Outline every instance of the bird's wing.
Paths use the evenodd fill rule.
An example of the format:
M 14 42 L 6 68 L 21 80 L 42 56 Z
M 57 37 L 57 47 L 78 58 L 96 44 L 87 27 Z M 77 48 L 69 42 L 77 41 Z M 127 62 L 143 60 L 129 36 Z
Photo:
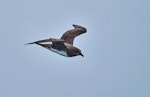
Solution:
M 50 38 L 51 42 L 52 42 L 52 46 L 54 49 L 66 51 L 67 48 L 64 44 L 64 40 L 62 39 L 58 39 Z
M 72 45 L 73 45 L 74 38 L 86 32 L 87 31 L 86 28 L 78 25 L 73 25 L 74 29 L 70 30 L 69 30 L 62 35 L 61 39 L 62 39 L 66 42 Z
M 49 38 L 50 39 L 39 40 L 34 42 L 28 43 L 26 44 L 37 44 L 47 42 L 63 42 L 64 40 L 63 39 L 59 39 Z
M 49 38 L 50 39 L 46 39 L 37 41 L 30 43 L 27 44 L 36 44 L 40 45 L 44 47 L 46 47 L 51 46 L 48 48 L 53 47 L 55 49 L 62 50 L 66 50 L 67 48 L 64 44 L 64 40 L 63 39 L 59 39 Z M 52 42 L 52 44 L 43 44 L 41 43 L 46 43 L 47 42 Z

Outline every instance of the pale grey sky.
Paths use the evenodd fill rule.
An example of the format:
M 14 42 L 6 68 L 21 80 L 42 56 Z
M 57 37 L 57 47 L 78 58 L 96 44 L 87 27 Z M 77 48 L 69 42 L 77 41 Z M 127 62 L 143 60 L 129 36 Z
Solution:
M 150 31 L 150 0 L 60 0 L 0 0 L 0 42 L 1 46 L 0 57 L 0 97 L 150 97 Z M 41 39 L 52 37 L 53 38 L 59 38 L 67 30 L 73 28 L 71 24 L 78 24 L 87 27 L 87 33 L 80 36 L 75 39 L 75 45 L 81 49 L 85 57 L 84 58 L 80 57 L 69 58 L 61 56 L 36 45 L 23 45 L 26 43 Z

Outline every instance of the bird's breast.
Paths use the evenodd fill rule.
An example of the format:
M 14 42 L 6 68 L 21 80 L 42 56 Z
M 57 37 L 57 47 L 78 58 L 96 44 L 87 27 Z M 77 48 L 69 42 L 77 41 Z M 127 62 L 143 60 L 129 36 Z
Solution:
M 49 50 L 56 53 L 61 55 L 64 56 L 68 57 L 67 52 L 62 50 L 58 50 L 53 48 L 50 48 Z

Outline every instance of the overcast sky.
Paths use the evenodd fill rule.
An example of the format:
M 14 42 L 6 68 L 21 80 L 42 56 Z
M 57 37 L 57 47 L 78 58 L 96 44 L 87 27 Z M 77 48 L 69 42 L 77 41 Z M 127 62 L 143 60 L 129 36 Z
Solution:
M 150 97 L 150 0 L 1 0 L 0 3 L 0 72 L 0 97 Z M 75 39 L 74 45 L 80 48 L 85 57 L 78 56 L 72 58 L 64 57 L 49 51 L 48 50 L 36 45 L 23 45 L 26 43 L 32 42 L 37 40 L 49 38 L 60 38 L 63 33 L 68 30 L 73 28 L 71 24 L 78 24 L 86 27 L 88 32 L 80 36 Z

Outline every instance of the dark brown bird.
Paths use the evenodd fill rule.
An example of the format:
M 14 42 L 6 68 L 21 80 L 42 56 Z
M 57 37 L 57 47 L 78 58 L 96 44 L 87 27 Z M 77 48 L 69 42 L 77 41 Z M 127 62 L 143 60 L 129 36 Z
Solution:
M 87 31 L 86 28 L 78 25 L 75 25 L 73 24 L 74 29 L 69 30 L 64 33 L 61 38 L 62 39 L 57 39 L 51 38 L 37 41 L 30 43 L 27 44 L 36 44 L 48 49 L 49 50 L 54 52 L 63 56 L 70 57 L 76 56 L 80 55 L 84 57 L 84 55 L 82 54 L 80 49 L 74 46 L 73 45 L 74 38 L 86 32 Z M 52 44 L 50 44 L 48 43 L 47 42 L 52 42 Z M 46 43 L 47 43 L 46 45 L 45 43 Z

